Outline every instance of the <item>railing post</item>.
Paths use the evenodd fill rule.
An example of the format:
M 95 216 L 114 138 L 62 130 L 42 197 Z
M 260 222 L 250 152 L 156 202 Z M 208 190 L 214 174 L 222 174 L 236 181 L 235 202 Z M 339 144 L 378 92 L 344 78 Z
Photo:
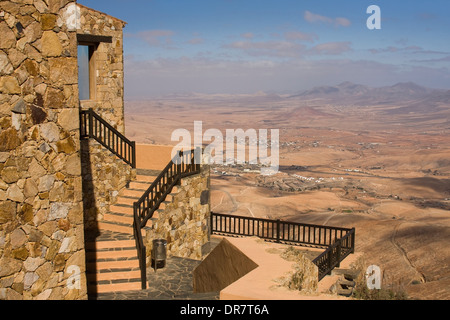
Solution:
M 89 108 L 88 113 L 88 117 L 89 127 L 88 134 L 89 138 L 93 138 L 93 109 L 91 108 Z
M 331 274 L 332 266 L 332 258 L 333 254 L 332 251 L 334 250 L 329 250 L 327 254 L 327 266 L 328 274 Z
M 210 226 L 209 230 L 211 235 L 213 234 L 213 212 L 210 212 L 210 217 L 209 221 L 210 220 L 209 222 Z
M 337 265 L 336 267 L 340 268 L 341 256 L 341 239 L 338 239 L 337 242 L 337 247 L 336 245 L 337 253 L 336 251 L 337 259 Z
M 176 164 L 177 168 L 177 176 L 178 182 L 181 182 L 182 168 L 182 164 L 184 160 L 183 158 L 184 156 L 183 150 L 182 152 L 180 149 L 179 154 L 179 163 Z
M 83 130 L 84 125 L 83 120 L 83 113 L 81 110 L 79 113 L 80 132 L 80 138 L 83 138 L 84 137 Z
M 136 169 L 136 143 L 137 142 L 133 141 L 131 142 L 132 150 L 131 159 L 132 157 L 131 162 L 132 162 L 131 164 L 132 168 Z
M 276 222 L 277 233 L 276 240 L 277 243 L 280 243 L 280 219 L 277 219 Z
M 352 228 L 351 243 L 351 253 L 354 254 L 355 250 L 355 232 L 356 232 L 355 228 Z

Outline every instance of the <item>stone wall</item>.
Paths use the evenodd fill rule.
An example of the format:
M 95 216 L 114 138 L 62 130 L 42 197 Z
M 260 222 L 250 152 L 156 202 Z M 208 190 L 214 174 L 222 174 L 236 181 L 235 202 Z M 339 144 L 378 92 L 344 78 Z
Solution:
M 152 239 L 165 239 L 167 242 L 167 254 L 174 256 L 199 260 L 203 258 L 202 247 L 209 241 L 210 207 L 209 193 L 210 187 L 210 167 L 204 164 L 200 174 L 182 179 L 181 183 L 172 200 L 163 211 L 158 212 L 158 216 L 153 222 L 153 226 L 146 229 L 147 264 L 151 263 Z
M 98 227 L 97 222 L 102 221 L 104 214 L 108 212 L 110 205 L 116 203 L 120 191 L 127 186 L 128 183 L 136 178 L 136 170 L 114 155 L 94 140 L 90 139 L 81 141 L 81 152 L 83 180 L 83 197 L 85 228 L 87 233 L 86 236 L 91 238 L 96 236 Z
M 67 22 L 68 10 L 75 4 L 73 0 L 22 0 L 18 1 L 0 1 L 0 299 L 87 299 L 85 262 L 79 128 L 78 117 L 79 109 L 77 75 L 77 35 Z
M 123 29 L 125 26 L 125 22 L 105 14 L 78 4 L 80 11 L 80 19 L 77 30 L 78 34 L 83 34 L 112 37 L 111 43 L 107 42 L 100 42 L 94 54 L 96 74 L 96 88 L 95 99 L 81 101 L 81 105 L 83 109 L 91 108 L 121 133 L 125 133 L 124 114 L 124 71 L 123 48 Z
M 125 23 L 118 19 L 79 4 L 77 4 L 78 12 L 77 33 L 83 35 L 91 35 L 105 37 L 111 37 L 111 41 L 96 42 L 96 49 L 93 56 L 95 69 L 95 99 L 80 101 L 81 109 L 91 108 L 117 130 L 123 134 L 125 133 L 124 106 L 123 30 Z M 82 140 L 81 146 L 85 225 L 90 237 L 96 235 L 97 222 L 102 220 L 110 205 L 115 203 L 119 192 L 130 181 L 135 179 L 136 173 L 132 168 L 96 142 L 92 140 Z

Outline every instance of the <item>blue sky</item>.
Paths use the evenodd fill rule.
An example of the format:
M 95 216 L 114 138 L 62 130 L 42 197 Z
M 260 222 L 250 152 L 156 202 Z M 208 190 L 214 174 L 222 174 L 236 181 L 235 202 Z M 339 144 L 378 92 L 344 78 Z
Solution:
M 393 0 L 339 0 L 127 0 L 77 0 L 82 4 L 124 20 L 128 23 L 124 31 L 125 72 L 126 99 L 148 98 L 165 94 L 194 92 L 203 93 L 215 93 L 296 92 L 320 85 L 334 85 L 347 81 L 373 86 L 393 85 L 398 82 L 412 81 L 428 87 L 450 89 L 450 0 L 419 1 Z M 366 23 L 370 15 L 365 12 L 370 5 L 378 5 L 381 10 L 381 30 L 368 30 Z

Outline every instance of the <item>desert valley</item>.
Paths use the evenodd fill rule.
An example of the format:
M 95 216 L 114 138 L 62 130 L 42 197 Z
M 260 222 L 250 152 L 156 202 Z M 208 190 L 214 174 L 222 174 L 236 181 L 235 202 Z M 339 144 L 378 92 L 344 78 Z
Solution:
M 171 141 L 171 132 L 180 128 L 193 131 L 194 121 L 203 121 L 203 130 L 214 128 L 225 133 L 226 129 L 279 129 L 279 171 L 276 175 L 266 176 L 259 174 L 257 165 L 211 165 L 211 208 L 214 212 L 248 216 L 282 219 L 309 223 L 356 228 L 356 250 L 360 253 L 365 265 L 379 265 L 383 273 L 382 286 L 405 292 L 411 299 L 450 299 L 450 91 L 431 90 L 411 83 L 404 83 L 382 88 L 372 88 L 345 82 L 337 86 L 320 87 L 290 95 L 261 93 L 250 95 L 190 94 L 157 98 L 145 101 L 125 101 L 126 136 L 140 144 L 163 145 L 176 145 L 179 141 Z

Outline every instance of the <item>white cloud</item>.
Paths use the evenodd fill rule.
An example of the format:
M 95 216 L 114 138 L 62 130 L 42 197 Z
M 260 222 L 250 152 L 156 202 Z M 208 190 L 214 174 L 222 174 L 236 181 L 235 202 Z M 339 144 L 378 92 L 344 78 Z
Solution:
M 313 33 L 306 33 L 298 31 L 292 31 L 288 32 L 285 32 L 284 35 L 285 39 L 290 40 L 298 40 L 302 41 L 313 42 L 318 39 L 318 38 L 317 34 Z
M 348 27 L 351 25 L 351 21 L 346 18 L 339 17 L 335 19 L 335 25 L 339 26 Z
M 275 41 L 263 41 L 259 42 L 247 41 L 237 41 L 230 44 L 224 45 L 223 48 L 234 49 L 240 50 L 251 56 L 258 56 L 281 57 L 297 57 L 301 56 L 304 51 L 305 53 L 306 46 L 294 42 L 286 41 Z
M 252 32 L 249 32 L 241 34 L 241 38 L 242 37 L 246 39 L 252 39 L 254 38 L 254 34 Z
M 348 27 L 351 25 L 351 21 L 346 18 L 341 17 L 333 18 L 328 17 L 313 13 L 309 11 L 305 11 L 304 15 L 304 19 L 308 22 L 313 23 L 323 23 L 333 25 L 337 27 L 341 26 L 344 27 Z
M 204 39 L 198 37 L 196 38 L 190 39 L 188 42 L 188 43 L 193 45 L 197 44 L 201 44 L 204 43 Z
M 329 43 L 325 43 L 319 44 L 308 50 L 308 53 L 311 54 L 316 55 L 314 54 L 323 55 L 339 55 L 346 52 L 352 51 L 351 44 L 350 42 L 327 42 Z
M 160 47 L 171 47 L 173 44 L 172 38 L 176 32 L 169 30 L 145 30 L 139 32 L 136 34 L 127 34 L 128 38 L 129 37 L 137 38 L 142 40 L 151 46 Z

